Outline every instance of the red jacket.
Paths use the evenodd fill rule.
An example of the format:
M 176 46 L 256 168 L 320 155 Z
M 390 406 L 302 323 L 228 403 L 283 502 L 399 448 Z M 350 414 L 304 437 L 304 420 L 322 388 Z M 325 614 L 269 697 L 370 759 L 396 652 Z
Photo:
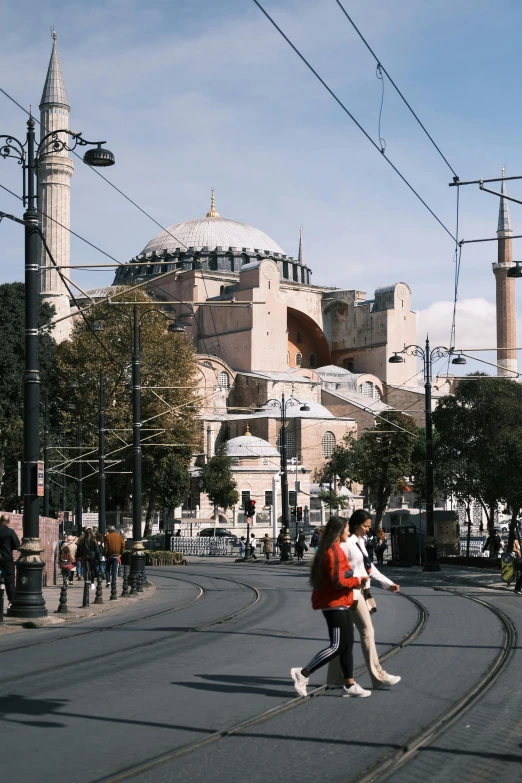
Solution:
M 353 589 L 360 587 L 361 583 L 359 577 L 344 577 L 345 572 L 351 570 L 347 557 L 341 546 L 336 542 L 326 552 L 322 563 L 323 574 L 321 586 L 312 590 L 312 605 L 314 609 L 324 609 L 347 606 L 351 606 L 353 602 Z

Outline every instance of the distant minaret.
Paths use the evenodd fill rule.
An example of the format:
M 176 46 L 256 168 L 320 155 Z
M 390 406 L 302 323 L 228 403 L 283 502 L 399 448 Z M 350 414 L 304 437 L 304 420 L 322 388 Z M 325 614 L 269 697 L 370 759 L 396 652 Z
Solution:
M 57 264 L 61 266 L 70 264 L 70 234 L 67 230 L 70 226 L 70 179 L 73 173 L 74 166 L 66 151 L 59 151 L 44 156 L 38 168 L 38 204 L 40 224 L 50 250 Z M 69 128 L 69 107 L 56 44 L 57 35 L 53 29 L 53 47 L 40 105 L 41 139 L 50 131 Z M 40 244 L 40 267 L 47 267 L 41 274 L 41 291 L 45 300 L 54 305 L 56 312 L 55 319 L 70 314 L 70 303 L 68 291 L 53 266 L 42 244 Z M 59 342 L 70 337 L 72 319 L 68 319 L 57 324 L 53 332 L 54 338 Z M 61 269 L 62 274 L 69 279 L 69 269 Z M 49 149 L 46 142 L 45 150 Z
M 497 375 L 501 377 L 515 377 L 509 370 L 517 372 L 517 362 L 516 347 L 516 314 L 515 291 L 515 279 L 507 277 L 507 272 L 515 265 L 512 259 L 512 231 L 507 200 L 501 197 L 500 201 L 497 233 L 498 239 L 498 261 L 492 265 L 496 281 L 496 310 L 497 332 L 497 363 L 502 369 L 497 369 Z M 505 182 L 502 181 L 501 193 L 506 194 Z M 501 173 L 503 178 L 505 173 L 504 166 Z
M 303 227 L 301 227 L 300 230 L 299 250 L 298 253 L 298 263 L 302 265 L 304 265 L 304 256 L 303 235 Z

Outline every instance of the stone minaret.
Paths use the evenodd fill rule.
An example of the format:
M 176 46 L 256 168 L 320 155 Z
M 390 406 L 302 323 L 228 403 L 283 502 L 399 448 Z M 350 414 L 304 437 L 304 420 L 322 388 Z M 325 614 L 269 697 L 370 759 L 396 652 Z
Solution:
M 70 179 L 73 173 L 74 166 L 66 150 L 44 155 L 38 169 L 38 207 L 42 230 L 49 248 L 57 264 L 61 266 L 70 264 L 70 234 L 67 230 L 70 226 Z M 53 47 L 40 105 L 41 139 L 50 131 L 69 128 L 69 107 L 56 44 L 57 35 L 53 30 Z M 60 318 L 70 313 L 70 305 L 69 294 L 41 243 L 39 257 L 40 267 L 46 267 L 41 273 L 41 291 L 45 300 L 54 305 L 56 312 L 55 318 Z M 59 342 L 70 337 L 72 319 L 68 319 L 57 324 L 53 332 L 54 338 Z M 69 269 L 61 269 L 63 275 L 69 279 Z M 46 143 L 44 152 L 50 149 Z M 60 137 L 65 139 L 65 133 Z
M 517 372 L 516 335 L 515 279 L 507 277 L 507 272 L 515 265 L 512 259 L 512 231 L 507 200 L 501 197 L 500 201 L 497 233 L 498 239 L 498 261 L 492 265 L 496 281 L 496 311 L 497 333 L 497 363 L 500 367 L 496 370 L 499 377 L 515 377 L 511 371 Z M 503 180 L 501 193 L 505 194 L 505 184 Z M 501 174 L 504 176 L 504 166 Z

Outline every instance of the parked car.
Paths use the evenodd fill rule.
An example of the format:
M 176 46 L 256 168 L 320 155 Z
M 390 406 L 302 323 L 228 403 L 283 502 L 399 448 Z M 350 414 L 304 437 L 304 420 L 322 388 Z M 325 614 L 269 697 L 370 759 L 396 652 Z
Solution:
M 237 536 L 231 532 L 223 528 L 215 527 L 217 528 L 205 528 L 199 532 L 199 536 L 204 537 L 218 537 L 230 539 L 232 545 L 236 545 L 238 540 Z

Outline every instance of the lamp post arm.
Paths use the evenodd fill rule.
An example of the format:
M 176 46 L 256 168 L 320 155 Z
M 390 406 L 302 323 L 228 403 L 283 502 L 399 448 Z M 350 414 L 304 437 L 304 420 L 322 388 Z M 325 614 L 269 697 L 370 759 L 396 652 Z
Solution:
M 74 151 L 79 146 L 93 146 L 105 144 L 107 141 L 89 141 L 83 138 L 81 133 L 76 133 L 68 129 L 59 129 L 50 132 L 43 137 L 40 142 L 37 149 L 37 156 L 39 160 L 44 156 L 65 151 Z M 65 134 L 73 140 L 72 144 L 68 144 L 66 139 L 60 139 L 58 134 Z

